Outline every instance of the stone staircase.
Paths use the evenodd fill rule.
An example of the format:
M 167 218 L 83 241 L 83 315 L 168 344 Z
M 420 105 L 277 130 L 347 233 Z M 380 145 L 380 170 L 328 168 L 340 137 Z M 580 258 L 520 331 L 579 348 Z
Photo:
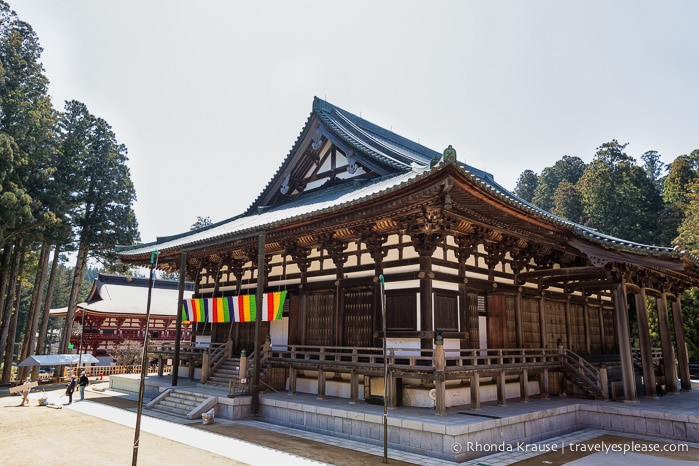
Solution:
M 182 389 L 169 389 L 162 393 L 148 404 L 145 408 L 171 415 L 191 419 L 200 418 L 202 413 L 210 409 L 216 405 L 217 401 L 217 396 L 210 395 Z
M 241 376 L 239 371 L 240 369 L 240 358 L 229 358 L 220 365 L 214 373 L 210 375 L 205 385 L 209 385 L 221 387 L 228 389 L 230 380 L 238 380 Z

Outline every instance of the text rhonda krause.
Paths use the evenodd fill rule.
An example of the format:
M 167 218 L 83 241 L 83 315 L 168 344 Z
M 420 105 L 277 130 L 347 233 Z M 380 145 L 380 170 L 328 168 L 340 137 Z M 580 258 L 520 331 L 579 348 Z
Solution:
M 474 452 L 537 452 L 542 453 L 559 451 L 563 453 L 567 450 L 573 452 L 587 452 L 591 453 L 602 452 L 607 454 L 611 452 L 632 453 L 675 452 L 688 452 L 690 447 L 686 444 L 658 443 L 646 442 L 610 443 L 604 442 L 596 443 L 592 442 L 588 443 L 567 443 L 563 441 L 559 443 L 544 443 L 532 444 L 521 442 L 513 443 L 490 443 L 466 442 L 466 450 Z

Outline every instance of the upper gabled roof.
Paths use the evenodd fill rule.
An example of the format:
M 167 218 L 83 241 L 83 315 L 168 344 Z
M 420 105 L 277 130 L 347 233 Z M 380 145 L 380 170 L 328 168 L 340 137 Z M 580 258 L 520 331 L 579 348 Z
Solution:
M 366 179 L 380 177 L 386 177 L 410 171 L 414 165 L 427 166 L 437 163 L 441 158 L 442 154 L 381 127 L 315 96 L 311 114 L 289 153 L 266 187 L 244 214 L 249 214 L 259 209 L 268 208 L 285 202 L 287 198 L 278 194 L 280 190 L 291 178 L 301 184 L 303 176 L 314 162 L 318 163 L 323 154 L 323 150 L 332 147 L 341 151 L 349 170 L 361 167 L 361 172 L 355 178 Z M 467 169 L 479 177 L 493 181 L 492 175 L 472 167 L 466 165 Z

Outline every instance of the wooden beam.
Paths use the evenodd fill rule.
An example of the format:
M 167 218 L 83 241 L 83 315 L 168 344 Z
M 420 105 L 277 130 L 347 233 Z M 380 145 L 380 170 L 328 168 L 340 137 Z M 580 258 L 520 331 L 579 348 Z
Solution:
M 534 281 L 540 279 L 564 278 L 569 280 L 576 279 L 601 278 L 599 279 L 607 278 L 606 269 L 600 267 L 588 266 L 581 267 L 573 267 L 554 269 L 537 270 L 519 273 L 516 277 L 521 284 L 528 281 Z

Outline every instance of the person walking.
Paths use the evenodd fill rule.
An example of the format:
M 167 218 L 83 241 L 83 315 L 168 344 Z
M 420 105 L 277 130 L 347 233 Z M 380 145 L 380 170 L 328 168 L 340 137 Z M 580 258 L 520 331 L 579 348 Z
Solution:
M 76 379 L 75 375 L 71 375 L 71 380 L 69 384 L 67 385 L 65 395 L 68 396 L 69 401 L 68 401 L 67 405 L 70 405 L 72 402 L 72 396 L 76 386 Z
M 20 406 L 22 406 L 26 403 L 28 406 L 29 402 L 28 396 L 31 390 L 30 385 L 31 381 L 30 377 L 27 377 L 25 383 L 23 384 L 22 395 L 23 398 Z
M 81 374 L 78 384 L 80 396 L 80 401 L 84 401 L 84 393 L 85 389 L 89 383 L 89 380 L 87 376 L 85 371 L 82 371 Z

